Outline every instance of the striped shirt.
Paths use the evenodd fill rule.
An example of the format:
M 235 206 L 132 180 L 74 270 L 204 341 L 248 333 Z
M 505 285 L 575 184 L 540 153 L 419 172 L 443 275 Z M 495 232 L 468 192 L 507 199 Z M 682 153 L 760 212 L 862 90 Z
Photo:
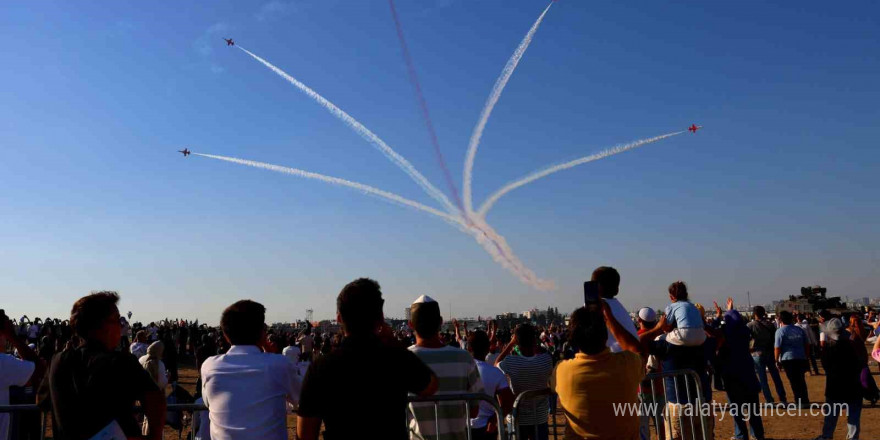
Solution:
M 436 395 L 469 393 L 484 393 L 484 388 L 477 367 L 472 356 L 467 352 L 456 347 L 430 348 L 414 346 L 408 348 L 432 369 L 438 380 L 438 390 Z M 467 436 L 469 416 L 464 402 L 444 402 L 437 405 L 436 415 L 434 403 L 418 403 L 410 404 L 410 430 L 412 439 L 441 440 L 466 440 Z M 470 408 L 479 405 L 479 401 L 471 401 Z
M 548 388 L 550 376 L 553 370 L 553 364 L 551 356 L 545 352 L 530 357 L 522 356 L 508 356 L 503 359 L 498 366 L 508 377 L 512 393 L 516 396 L 526 391 L 541 390 Z M 518 425 L 531 425 L 543 423 L 547 423 L 549 410 L 548 399 L 546 395 L 531 399 L 523 399 L 520 403 L 518 410 Z

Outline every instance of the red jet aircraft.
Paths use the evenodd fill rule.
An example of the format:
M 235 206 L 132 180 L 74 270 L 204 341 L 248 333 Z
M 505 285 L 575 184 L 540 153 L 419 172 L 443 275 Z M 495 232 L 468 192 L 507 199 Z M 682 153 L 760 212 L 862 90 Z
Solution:
M 184 156 L 185 157 L 191 154 L 191 152 L 186 148 L 183 150 L 178 150 L 178 152 L 182 153 Z
M 224 38 L 227 44 L 227 46 L 234 46 L 235 43 L 234 42 L 232 39 L 228 39 Z
M 692 124 L 692 126 L 688 128 L 688 130 L 695 134 L 698 129 L 702 128 L 701 126 L 697 126 L 694 124 Z

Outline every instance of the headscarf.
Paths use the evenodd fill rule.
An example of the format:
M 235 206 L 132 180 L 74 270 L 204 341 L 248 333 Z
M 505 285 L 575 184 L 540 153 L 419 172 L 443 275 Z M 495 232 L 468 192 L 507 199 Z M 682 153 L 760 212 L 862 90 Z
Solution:
M 163 357 L 164 345 L 161 341 L 156 341 L 149 346 L 147 350 L 147 358 L 143 365 L 143 366 L 153 380 L 158 384 L 160 383 L 160 374 L 164 374 L 164 372 L 160 371 L 160 367 L 159 363 Z

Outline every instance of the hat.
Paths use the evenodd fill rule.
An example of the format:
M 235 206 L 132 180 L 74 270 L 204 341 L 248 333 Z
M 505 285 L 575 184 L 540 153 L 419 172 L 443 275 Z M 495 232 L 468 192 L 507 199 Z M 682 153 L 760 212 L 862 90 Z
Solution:
M 420 295 L 412 304 L 410 309 L 411 311 L 411 317 L 413 321 L 417 321 L 417 316 L 440 316 L 440 310 L 439 303 L 427 295 Z
M 826 323 L 824 331 L 826 335 L 826 338 L 837 341 L 844 332 L 845 326 L 843 322 L 838 318 L 833 318 Z
M 656 322 L 657 318 L 657 315 L 654 309 L 648 307 L 644 307 L 639 310 L 638 315 L 639 319 L 645 322 Z

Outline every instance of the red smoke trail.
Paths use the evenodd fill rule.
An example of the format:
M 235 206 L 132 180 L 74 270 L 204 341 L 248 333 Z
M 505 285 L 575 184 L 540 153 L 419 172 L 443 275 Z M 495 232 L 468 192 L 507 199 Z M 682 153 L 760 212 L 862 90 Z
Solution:
M 456 204 L 465 218 L 467 214 L 464 208 L 457 189 L 453 181 L 444 159 L 440 148 L 439 141 L 430 116 L 427 103 L 423 95 L 419 80 L 404 36 L 402 26 L 398 16 L 393 0 L 389 0 L 389 4 L 404 58 L 406 63 L 410 81 L 414 88 L 435 152 L 437 160 L 443 172 L 449 188 L 451 191 Z

